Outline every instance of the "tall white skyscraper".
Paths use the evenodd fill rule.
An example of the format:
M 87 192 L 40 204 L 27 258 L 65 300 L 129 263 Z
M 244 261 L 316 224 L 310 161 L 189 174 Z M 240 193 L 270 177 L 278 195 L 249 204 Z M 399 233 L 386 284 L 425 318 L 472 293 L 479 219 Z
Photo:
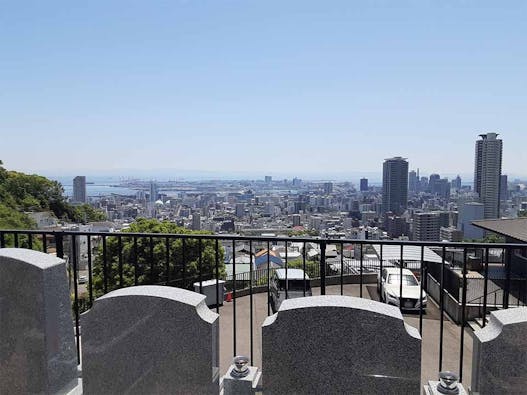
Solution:
M 498 133 L 480 134 L 481 140 L 476 140 L 475 154 L 474 191 L 479 195 L 481 203 L 484 205 L 484 219 L 494 219 L 499 217 L 500 213 L 499 209 L 500 205 L 500 184 L 502 164 L 502 139 L 497 139 Z
M 73 202 L 80 203 L 86 203 L 87 201 L 86 182 L 86 177 L 84 176 L 76 176 L 73 180 Z

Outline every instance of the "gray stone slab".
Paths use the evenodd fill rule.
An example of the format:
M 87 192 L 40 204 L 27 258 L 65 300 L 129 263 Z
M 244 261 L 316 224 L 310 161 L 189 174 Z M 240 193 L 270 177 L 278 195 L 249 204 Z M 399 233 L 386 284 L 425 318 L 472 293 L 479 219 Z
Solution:
M 518 394 L 527 392 L 527 307 L 520 307 L 491 312 L 489 322 L 486 327 L 474 332 L 472 374 L 471 391 L 477 392 L 483 395 L 488 394 Z
M 314 296 L 284 301 L 276 314 L 267 318 L 263 324 L 262 333 L 263 389 L 265 393 L 279 394 L 288 393 L 406 394 L 420 394 L 421 352 L 421 339 L 417 330 L 405 324 L 399 310 L 393 306 L 369 300 L 345 296 Z
M 218 352 L 219 316 L 207 308 L 204 295 L 172 287 L 152 286 L 136 286 L 113 291 L 95 301 L 92 308 L 81 316 L 83 335 L 83 385 L 85 394 L 141 394 L 218 393 L 219 385 Z
M 40 252 L 24 249 L 0 248 L 0 394 L 51 394 L 68 392 L 77 384 L 77 360 L 71 306 L 66 268 L 63 260 Z

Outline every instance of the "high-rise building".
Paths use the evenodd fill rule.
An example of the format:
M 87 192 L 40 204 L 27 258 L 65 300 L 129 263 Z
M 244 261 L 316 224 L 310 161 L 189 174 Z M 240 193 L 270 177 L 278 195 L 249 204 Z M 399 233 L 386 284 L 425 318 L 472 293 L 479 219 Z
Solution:
M 413 234 L 413 239 L 420 241 L 439 241 L 440 235 L 440 217 L 439 213 L 433 212 L 428 212 L 426 213 L 419 213 L 414 215 Z
M 244 217 L 245 213 L 245 203 L 237 203 L 235 207 L 235 215 L 240 218 Z
M 192 230 L 201 230 L 201 216 L 199 212 L 194 212 L 192 215 Z
M 153 181 L 151 181 L 150 184 L 150 188 L 149 199 L 150 203 L 154 204 L 157 199 L 158 192 L 157 188 L 157 184 Z
M 500 183 L 502 163 L 502 139 L 497 139 L 498 133 L 487 133 L 480 135 L 481 139 L 476 141 L 475 150 L 474 190 L 479 196 L 481 202 L 484 206 L 484 219 L 494 219 L 499 217 L 500 195 Z
M 390 211 L 396 214 L 401 214 L 406 210 L 408 201 L 408 163 L 406 159 L 401 157 L 393 157 L 395 158 L 386 159 L 383 164 L 383 178 L 382 209 L 383 213 Z
M 462 185 L 462 181 L 460 176 L 458 175 L 452 182 L 452 188 L 458 191 L 461 190 Z
M 368 179 L 366 178 L 361 178 L 360 181 L 360 190 L 361 192 L 365 192 L 368 191 Z
M 86 177 L 84 176 L 76 176 L 73 180 L 73 202 L 80 203 L 86 203 L 87 201 L 86 182 Z
M 459 210 L 459 215 L 458 219 L 457 228 L 463 232 L 465 239 L 481 239 L 484 237 L 484 233 L 483 229 L 478 228 L 472 225 L 472 221 L 480 220 L 484 219 L 484 206 L 482 203 L 474 202 L 467 202 L 462 205 Z
M 265 183 L 269 184 L 270 183 L 272 182 L 272 176 L 265 176 Z
M 418 178 L 417 174 L 415 170 L 413 170 L 409 172 L 409 184 L 408 186 L 409 192 L 414 193 L 416 193 L 418 190 Z
M 508 199 L 508 176 L 506 175 L 501 175 L 500 184 L 500 200 L 503 201 L 507 201 Z
M 293 226 L 295 227 L 297 226 L 301 226 L 301 216 L 298 214 L 293 214 L 292 217 Z
M 438 188 L 436 184 L 440 181 L 441 178 L 439 174 L 431 174 L 429 178 L 428 188 L 430 192 L 435 194 L 436 193 Z
M 325 194 L 329 194 L 333 193 L 333 183 L 331 182 L 325 182 L 323 186 L 324 188 L 324 192 Z
M 434 181 L 433 188 L 434 188 L 432 192 L 433 193 L 439 196 L 444 199 L 448 200 L 450 196 L 450 193 L 451 185 L 447 178 L 445 178 Z
M 420 178 L 419 187 L 419 191 L 427 191 L 428 189 L 428 178 L 426 177 L 422 177 Z

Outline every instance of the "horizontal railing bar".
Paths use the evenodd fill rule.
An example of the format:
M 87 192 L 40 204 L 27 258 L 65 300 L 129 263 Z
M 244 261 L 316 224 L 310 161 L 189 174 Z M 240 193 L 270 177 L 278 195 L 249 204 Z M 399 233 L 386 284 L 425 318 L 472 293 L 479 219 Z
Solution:
M 308 242 L 319 243 L 323 241 L 327 244 L 338 244 L 343 243 L 347 244 L 368 245 L 422 246 L 429 247 L 473 248 L 517 249 L 522 249 L 526 248 L 526 244 L 512 243 L 454 242 L 446 242 L 387 240 L 371 240 L 343 239 L 304 237 L 279 237 L 257 236 L 245 236 L 214 234 L 186 234 L 164 233 L 147 233 L 125 232 L 90 232 L 68 231 L 52 231 L 48 232 L 40 230 L 0 229 L 0 232 L 7 234 L 24 234 L 55 235 L 57 234 L 86 236 L 88 235 L 106 237 L 110 236 L 135 237 L 150 237 L 189 239 L 203 239 L 233 241 L 257 241 L 268 242 L 277 241 Z

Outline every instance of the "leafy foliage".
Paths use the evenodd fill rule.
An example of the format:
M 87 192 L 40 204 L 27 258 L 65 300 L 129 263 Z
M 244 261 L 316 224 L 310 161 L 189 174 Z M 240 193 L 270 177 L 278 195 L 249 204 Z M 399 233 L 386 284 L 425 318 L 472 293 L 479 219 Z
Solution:
M 318 231 L 313 229 L 309 230 L 308 229 L 302 230 L 293 230 L 293 229 L 287 231 L 287 235 L 290 237 L 301 236 L 318 236 L 319 234 L 319 232 Z
M 96 296 L 104 295 L 105 289 L 104 272 L 106 266 L 106 292 L 118 288 L 134 285 L 137 276 L 137 285 L 154 284 L 169 285 L 192 290 L 192 283 L 199 281 L 200 275 L 203 281 L 215 278 L 216 268 L 216 253 L 214 240 L 201 240 L 201 266 L 199 257 L 200 243 L 197 239 L 180 239 L 160 237 L 137 237 L 137 255 L 134 246 L 134 238 L 122 236 L 121 248 L 122 264 L 122 283 L 121 281 L 119 259 L 119 242 L 117 236 L 109 236 L 106 243 L 106 264 L 105 264 L 102 243 L 98 248 L 95 257 L 93 272 L 93 289 Z M 202 235 L 208 233 L 201 231 L 191 231 L 168 221 L 161 222 L 155 219 L 143 219 L 136 220 L 125 232 L 143 233 L 195 234 Z M 218 250 L 218 270 L 220 279 L 225 277 L 224 252 L 220 243 Z M 183 257 L 183 245 L 186 254 Z M 167 245 L 169 254 L 167 263 Z
M 34 229 L 35 223 L 23 212 L 31 212 L 52 211 L 57 218 L 79 223 L 79 222 L 96 221 L 105 219 L 104 213 L 94 209 L 88 205 L 74 206 L 68 203 L 64 195 L 64 191 L 60 183 L 38 175 L 31 175 L 19 172 L 5 170 L 0 160 L 0 228 L 9 229 Z
M 311 278 L 315 278 L 320 276 L 320 263 L 317 261 L 310 260 L 306 260 L 305 265 L 305 273 Z M 304 269 L 304 264 L 303 259 L 299 258 L 301 259 L 297 259 L 289 261 L 287 266 L 290 268 Z

